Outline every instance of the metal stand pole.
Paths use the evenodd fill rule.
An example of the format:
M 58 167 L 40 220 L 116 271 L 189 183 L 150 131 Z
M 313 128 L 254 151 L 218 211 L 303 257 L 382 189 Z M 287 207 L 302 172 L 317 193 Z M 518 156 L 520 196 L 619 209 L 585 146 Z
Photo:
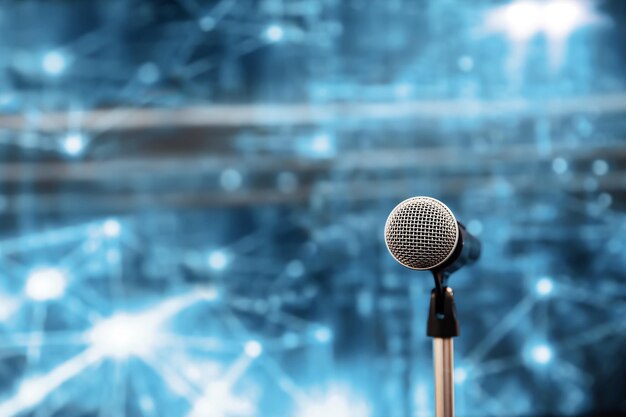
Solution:
M 453 373 L 454 369 L 453 358 L 453 338 L 442 338 L 434 337 L 433 342 L 434 372 L 435 378 L 435 393 L 436 417 L 454 417 L 454 390 Z
M 459 328 L 456 314 L 452 289 L 441 285 L 442 281 L 437 281 L 437 287 L 431 293 L 431 297 L 427 331 L 428 336 L 433 337 L 433 347 L 435 390 L 436 417 L 454 417 L 454 387 L 453 374 L 454 370 L 453 351 L 453 337 L 459 336 Z M 441 277 L 435 276 L 437 280 Z

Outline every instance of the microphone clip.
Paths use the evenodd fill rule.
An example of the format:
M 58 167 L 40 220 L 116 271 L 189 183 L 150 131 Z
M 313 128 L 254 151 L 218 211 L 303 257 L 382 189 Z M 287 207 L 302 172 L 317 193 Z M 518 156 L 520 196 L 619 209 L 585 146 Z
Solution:
M 427 334 L 429 337 L 442 338 L 449 338 L 459 336 L 459 324 L 456 315 L 453 290 L 445 285 L 447 277 L 439 271 L 433 271 L 433 275 L 435 279 L 435 287 L 431 292 L 428 322 L 427 327 Z

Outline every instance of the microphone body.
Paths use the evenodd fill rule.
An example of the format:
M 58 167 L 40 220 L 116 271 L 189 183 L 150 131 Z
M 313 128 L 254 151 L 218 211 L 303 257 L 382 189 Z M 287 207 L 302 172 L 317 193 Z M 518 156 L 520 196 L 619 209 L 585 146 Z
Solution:
M 449 259 L 439 266 L 432 269 L 434 269 L 449 274 L 458 270 L 465 265 L 470 265 L 479 259 L 481 252 L 481 245 L 479 240 L 468 232 L 463 224 L 459 222 L 457 222 L 459 230 L 458 240 L 455 246 L 455 248 Z
M 385 228 L 385 243 L 390 253 L 400 263 L 410 269 L 431 271 L 435 280 L 435 289 L 431 292 L 431 296 L 427 329 L 427 335 L 433 338 L 435 386 L 435 417 L 454 417 L 454 385 L 453 338 L 459 335 L 459 328 L 452 289 L 446 286 L 447 277 L 453 272 L 476 261 L 480 257 L 481 247 L 480 242 L 465 229 L 446 205 L 435 199 L 428 197 L 413 197 L 402 202 L 393 209 L 387 220 Z

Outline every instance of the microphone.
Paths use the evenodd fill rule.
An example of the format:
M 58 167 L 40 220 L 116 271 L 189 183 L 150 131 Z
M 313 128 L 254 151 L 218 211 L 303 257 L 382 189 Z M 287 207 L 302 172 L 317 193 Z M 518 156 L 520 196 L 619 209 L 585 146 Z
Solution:
M 418 196 L 403 201 L 394 208 L 387 219 L 385 227 L 385 243 L 390 253 L 399 263 L 408 268 L 416 270 L 429 270 L 444 277 L 466 265 L 473 263 L 480 257 L 481 247 L 479 240 L 470 234 L 461 223 L 457 221 L 453 213 L 445 204 L 431 197 Z
M 385 227 L 385 243 L 392 256 L 401 264 L 410 269 L 431 271 L 435 282 L 435 288 L 431 291 L 429 312 L 427 324 L 427 335 L 433 338 L 433 350 L 435 382 L 435 416 L 440 417 L 454 417 L 454 391 L 453 338 L 459 336 L 459 324 L 457 318 L 453 290 L 445 285 L 449 275 L 463 266 L 473 263 L 479 258 L 481 250 L 480 242 L 459 223 L 450 209 L 443 203 L 433 198 L 420 196 L 407 199 L 396 206 L 389 215 Z

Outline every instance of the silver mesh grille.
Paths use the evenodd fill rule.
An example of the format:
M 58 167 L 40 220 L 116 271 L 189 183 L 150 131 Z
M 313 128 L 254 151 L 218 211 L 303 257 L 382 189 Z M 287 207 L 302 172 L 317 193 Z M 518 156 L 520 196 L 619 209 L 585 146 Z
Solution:
M 458 236 L 458 226 L 454 216 L 447 206 L 435 199 L 428 197 L 414 197 L 401 202 L 389 215 L 385 229 L 385 239 L 387 247 L 394 258 L 404 266 L 414 269 L 428 269 L 436 267 L 445 261 L 453 252 Z

